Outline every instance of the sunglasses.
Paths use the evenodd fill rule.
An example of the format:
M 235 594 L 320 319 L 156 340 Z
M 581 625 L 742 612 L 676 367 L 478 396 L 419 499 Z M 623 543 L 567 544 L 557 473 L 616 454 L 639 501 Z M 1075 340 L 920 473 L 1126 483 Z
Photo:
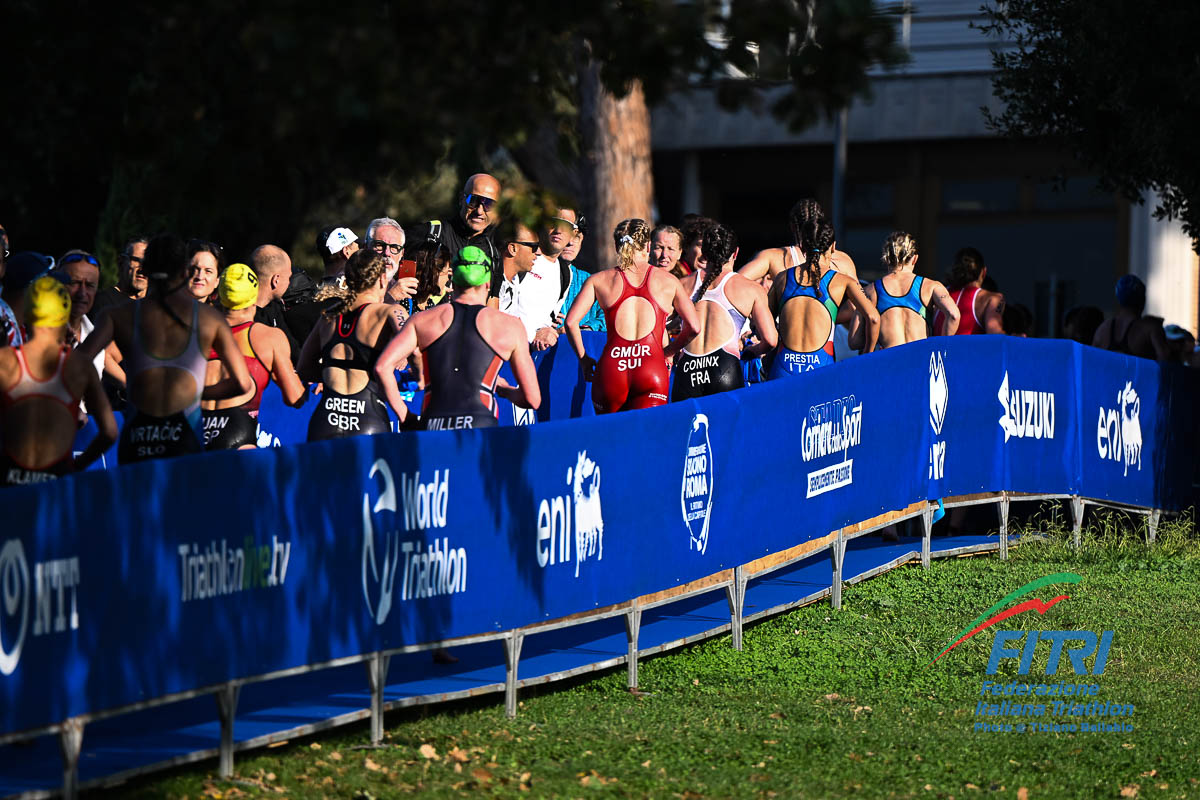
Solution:
M 514 244 L 521 246 L 527 247 L 534 251 L 538 250 L 540 246 L 540 242 L 536 241 L 523 241 L 515 240 L 509 243 Z
M 570 229 L 573 233 L 579 231 L 579 227 L 576 223 L 561 217 L 552 217 L 551 220 L 555 227 Z
M 496 199 L 476 194 L 468 194 L 464 196 L 464 201 L 469 210 L 474 210 L 481 207 L 485 212 L 490 212 L 496 204 Z
M 92 255 L 83 253 L 75 253 L 65 257 L 59 261 L 59 266 L 64 266 L 68 264 L 83 261 L 99 268 L 101 266 L 98 260 Z
M 369 241 L 369 247 L 371 251 L 380 254 L 389 253 L 393 255 L 400 255 L 404 249 L 404 245 L 394 243 L 390 243 L 374 239 Z

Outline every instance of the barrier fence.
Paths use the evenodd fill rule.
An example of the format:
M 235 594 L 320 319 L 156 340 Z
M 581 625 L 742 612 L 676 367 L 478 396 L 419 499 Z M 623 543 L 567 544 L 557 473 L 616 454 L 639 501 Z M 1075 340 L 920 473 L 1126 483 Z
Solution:
M 1085 501 L 1108 504 L 1158 515 L 1191 502 L 1197 392 L 1192 374 L 1066 342 L 990 337 L 950 337 L 906 345 L 788 380 L 648 411 L 487 430 L 375 436 L 132 465 L 5 491 L 6 521 L 0 543 L 0 744 L 57 733 L 64 758 L 63 792 L 76 790 L 80 767 L 90 782 L 219 753 L 221 774 L 231 773 L 237 719 L 239 748 L 370 716 L 375 740 L 381 736 L 386 707 L 502 690 L 513 714 L 518 686 L 625 662 L 635 686 L 637 656 L 729 629 L 738 648 L 743 622 L 828 595 L 837 606 L 842 585 L 916 558 L 930 563 L 931 500 L 999 504 L 1002 535 L 942 542 L 941 554 L 1008 548 L 1007 511 L 1011 499 L 1071 498 L 1077 529 Z M 137 730 L 190 732 L 163 752 L 79 762 L 84 725 L 120 740 L 119 714 L 148 714 Z M 588 402 L 573 355 L 558 347 L 547 417 Z M 0 755 L 0 791 L 50 792 L 44 759 Z M 888 521 L 920 517 L 925 535 L 887 546 L 860 538 Z M 420 653 L 450 642 L 465 665 L 439 674 Z M 305 693 L 321 699 L 294 718 L 254 718 Z M 364 691 L 346 689 L 345 668 L 363 662 L 369 669 Z M 207 721 L 194 703 L 215 694 L 219 724 Z M 496 640 L 503 644 L 503 662 L 476 655 L 485 644 L 494 657 Z M 146 711 L 166 702 L 187 710 L 175 715 Z M 548 642 L 521 655 L 527 636 Z M 259 693 L 238 711 L 241 688 Z

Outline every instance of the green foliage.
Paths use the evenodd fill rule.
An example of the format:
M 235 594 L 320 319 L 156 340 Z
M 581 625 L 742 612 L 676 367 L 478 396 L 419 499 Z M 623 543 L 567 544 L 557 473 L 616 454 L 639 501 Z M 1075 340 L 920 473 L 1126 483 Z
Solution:
M 728 96 L 744 102 L 759 90 L 755 82 L 726 82 L 727 66 L 747 63 L 746 42 L 778 39 L 790 27 L 807 30 L 807 6 L 781 0 L 737 5 L 728 19 L 718 1 L 616 0 L 579 4 L 531 0 L 522 4 L 402 0 L 348 0 L 337 5 L 271 0 L 249 5 L 228 0 L 134 0 L 118 7 L 53 0 L 5 4 L 5 64 L 12 114 L 5 127 L 5 220 L 17 244 L 58 252 L 87 241 L 100 253 L 114 252 L 124 237 L 165 227 L 219 241 L 236 254 L 267 240 L 288 244 L 311 225 L 312 212 L 360 191 L 375 197 L 380 188 L 428 184 L 447 152 L 463 178 L 500 148 L 516 146 L 548 122 L 571 152 L 577 124 L 578 74 L 589 51 L 606 85 L 619 93 L 640 80 L 650 103 L 698 79 L 737 86 Z M 894 63 L 898 57 L 890 27 L 869 0 L 820 0 L 815 43 L 793 54 L 795 100 L 779 108 L 797 126 L 866 89 L 865 71 L 876 62 Z M 453 195 L 437 196 L 413 205 L 437 208 L 452 205 Z
M 747 628 L 742 652 L 733 651 L 725 635 L 662 657 L 642 660 L 639 692 L 627 692 L 623 669 L 590 680 L 523 691 L 518 718 L 507 720 L 497 696 L 393 713 L 382 749 L 369 749 L 364 727 L 312 737 L 283 749 L 239 755 L 233 783 L 212 778 L 214 764 L 114 790 L 120 797 L 202 797 L 237 790 L 251 796 L 382 798 L 423 792 L 434 796 L 485 795 L 664 797 L 1015 797 L 1023 786 L 1030 797 L 1196 796 L 1200 791 L 1200 750 L 1194 742 L 1200 707 L 1192 700 L 1200 672 L 1193 622 L 1200 610 L 1200 551 L 1189 516 L 1159 526 L 1159 544 L 1147 548 L 1144 532 L 1106 514 L 1084 533 L 1082 550 L 1072 549 L 1070 531 L 1052 513 L 1018 531 L 1026 537 L 1005 563 L 994 556 L 935 560 L 929 571 L 910 565 L 846 589 L 841 612 L 820 602 Z M 1132 733 L 985 733 L 972 730 L 982 681 L 1017 678 L 1010 664 L 997 676 L 985 676 L 992 636 L 978 635 L 932 666 L 929 662 L 960 627 L 997 599 L 1038 577 L 1066 570 L 1084 577 L 1046 616 L 1023 615 L 1013 628 L 1114 630 L 1114 640 L 1106 672 L 1097 678 L 1101 700 L 1135 704 Z M 1045 668 L 1045 650 L 1041 650 L 1033 672 Z
M 1130 0 L 1009 0 L 984 6 L 989 19 L 983 30 L 1016 46 L 996 53 L 995 95 L 1005 104 L 1000 114 L 987 114 L 989 124 L 1005 136 L 1046 140 L 1067 148 L 1077 161 L 1101 177 L 1101 186 L 1137 202 L 1146 190 L 1158 193 L 1157 217 L 1181 218 L 1185 231 L 1195 238 L 1200 235 L 1200 170 L 1193 153 L 1194 128 L 1200 111 L 1200 62 L 1195 57 L 1194 31 L 1200 26 L 1200 5 L 1193 3 L 1147 3 Z

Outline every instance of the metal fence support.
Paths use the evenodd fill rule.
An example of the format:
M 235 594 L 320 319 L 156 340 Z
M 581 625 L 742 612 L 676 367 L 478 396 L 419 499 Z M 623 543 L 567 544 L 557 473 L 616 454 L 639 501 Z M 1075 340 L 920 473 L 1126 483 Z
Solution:
M 921 514 L 921 520 L 923 532 L 922 537 L 921 562 L 923 568 L 928 569 L 931 563 L 931 538 L 933 522 L 933 507 L 927 503 Z
M 81 749 L 84 723 L 76 719 L 69 719 L 64 722 L 60 732 L 60 746 L 63 759 L 63 772 L 62 793 L 64 800 L 73 800 L 77 799 L 79 786 L 78 775 L 78 765 Z
M 844 548 L 843 530 L 839 528 L 835 539 L 830 548 L 832 564 L 831 605 L 833 609 L 838 610 L 842 608 L 842 583 Z
M 1078 496 L 1072 496 L 1070 502 L 1073 525 L 1073 546 L 1077 551 L 1081 546 L 1081 532 L 1084 515 L 1084 502 L 1082 498 Z
M 1008 556 L 1008 533 L 1010 506 L 1010 500 L 1007 492 L 1003 492 L 997 505 L 999 517 L 999 555 L 1001 560 L 1007 560 Z
M 1154 544 L 1156 540 L 1158 526 L 1161 519 L 1161 509 L 1151 509 L 1148 519 L 1148 544 Z
M 635 690 L 638 686 L 638 643 L 642 611 L 635 601 L 624 617 L 628 642 L 627 657 L 628 679 L 628 688 Z
M 377 652 L 364 662 L 367 670 L 369 687 L 371 692 L 371 744 L 376 745 L 382 744 L 384 728 L 384 701 L 383 694 L 391 657 Z
M 235 714 L 241 685 L 230 683 L 225 685 L 215 693 L 221 727 L 219 753 L 219 776 L 223 778 L 230 778 L 233 774 L 233 730 Z
M 518 631 L 512 631 L 504 638 L 506 667 L 505 706 L 507 718 L 515 718 L 517 711 L 518 664 L 521 650 L 523 644 L 524 634 Z
M 726 586 L 727 599 L 729 604 L 731 617 L 731 629 L 732 645 L 735 650 L 742 650 L 742 621 L 747 580 L 742 567 L 738 566 L 734 570 L 733 582 Z

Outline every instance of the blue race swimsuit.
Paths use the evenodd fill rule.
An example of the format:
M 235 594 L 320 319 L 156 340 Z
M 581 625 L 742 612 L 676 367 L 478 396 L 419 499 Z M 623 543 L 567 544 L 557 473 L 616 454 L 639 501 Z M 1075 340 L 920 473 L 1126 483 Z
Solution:
M 833 343 L 836 317 L 838 308 L 829 295 L 829 286 L 837 272 L 831 269 L 821 278 L 816 287 L 799 285 L 795 279 L 795 267 L 788 270 L 783 296 L 780 305 L 780 314 L 788 301 L 797 297 L 808 297 L 822 303 L 830 317 L 830 331 L 826 343 L 818 349 L 808 352 L 800 352 L 794 351 L 780 344 L 776 349 L 768 377 L 769 381 L 784 376 L 795 376 L 814 369 L 831 365 L 835 363 Z
M 920 300 L 924 280 L 922 276 L 915 276 L 909 291 L 905 295 L 897 297 L 887 292 L 883 285 L 882 279 L 878 279 L 874 283 L 876 298 L 876 306 L 880 315 L 892 308 L 905 308 L 918 314 L 922 319 L 926 319 L 926 307 Z

